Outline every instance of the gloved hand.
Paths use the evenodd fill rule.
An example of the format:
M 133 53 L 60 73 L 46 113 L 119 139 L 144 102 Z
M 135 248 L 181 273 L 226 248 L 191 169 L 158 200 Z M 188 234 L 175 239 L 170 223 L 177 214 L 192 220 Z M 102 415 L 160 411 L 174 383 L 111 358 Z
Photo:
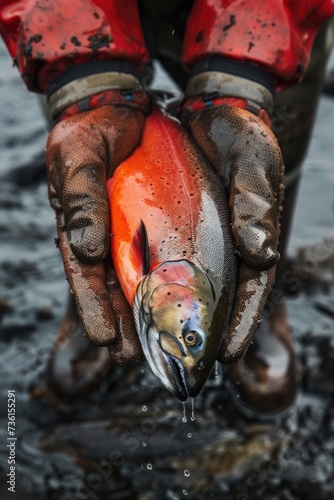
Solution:
M 49 179 L 49 196 L 50 202 L 56 213 L 59 245 L 67 278 L 76 302 L 81 321 L 89 340 L 100 346 L 110 346 L 110 352 L 115 362 L 131 364 L 142 360 L 142 352 L 135 329 L 132 312 L 122 292 L 109 255 L 110 224 L 109 209 L 106 190 L 106 182 L 116 167 L 132 153 L 139 143 L 145 119 L 144 111 L 121 105 L 105 105 L 95 109 L 70 116 L 59 122 L 53 129 L 48 139 L 46 157 Z
M 221 349 L 218 360 L 223 363 L 230 363 L 238 360 L 244 355 L 260 324 L 261 312 L 275 280 L 275 266 L 279 258 L 277 250 L 279 233 L 279 214 L 283 197 L 283 160 L 276 138 L 266 123 L 258 116 L 244 109 L 237 107 L 235 105 L 224 104 L 207 108 L 193 113 L 188 124 L 190 132 L 228 189 L 232 223 L 232 230 L 240 260 L 239 275 L 229 331 Z M 265 119 L 267 114 L 262 113 Z

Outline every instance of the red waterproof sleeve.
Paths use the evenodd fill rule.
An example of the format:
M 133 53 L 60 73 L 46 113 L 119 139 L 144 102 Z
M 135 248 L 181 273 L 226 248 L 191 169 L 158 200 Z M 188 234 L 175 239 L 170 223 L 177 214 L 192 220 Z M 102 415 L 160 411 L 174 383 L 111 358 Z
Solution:
M 183 62 L 189 68 L 201 58 L 211 56 L 220 56 L 248 62 L 261 66 L 275 77 L 278 83 L 277 90 L 285 87 L 301 78 L 307 68 L 310 52 L 317 30 L 324 21 L 334 14 L 334 0 L 276 0 L 271 1 L 255 0 L 196 0 L 188 20 L 183 51 Z
M 123 59 L 134 62 L 138 67 L 146 62 L 148 56 L 140 23 L 136 0 L 2 0 L 0 8 L 0 31 L 12 57 L 29 89 L 38 92 L 46 92 L 51 80 L 61 72 L 74 64 L 79 64 L 98 59 Z

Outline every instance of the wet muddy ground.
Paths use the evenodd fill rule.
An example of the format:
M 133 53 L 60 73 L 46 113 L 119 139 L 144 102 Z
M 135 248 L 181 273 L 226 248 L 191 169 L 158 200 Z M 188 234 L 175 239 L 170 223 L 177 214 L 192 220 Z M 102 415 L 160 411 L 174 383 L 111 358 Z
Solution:
M 334 499 L 334 281 L 333 277 L 334 243 L 333 211 L 334 207 L 333 129 L 334 101 L 323 96 L 308 157 L 306 161 L 291 241 L 291 254 L 302 248 L 293 272 L 307 280 L 288 300 L 290 323 L 294 333 L 302 374 L 300 396 L 292 413 L 278 422 L 261 422 L 243 417 L 236 409 L 220 371 L 218 378 L 212 378 L 196 402 L 195 421 L 191 421 L 189 407 L 187 424 L 181 422 L 182 406 L 162 388 L 144 364 L 136 369 L 115 368 L 98 391 L 81 403 L 54 407 L 43 398 L 31 402 L 31 389 L 45 386 L 45 368 L 50 349 L 66 300 L 67 288 L 59 255 L 53 243 L 55 235 L 54 218 L 48 204 L 45 172 L 42 157 L 47 132 L 37 99 L 26 91 L 1 45 L 0 50 L 0 88 L 1 102 L 0 125 L 1 160 L 0 165 L 0 314 L 1 318 L 0 357 L 0 468 L 1 472 L 0 499 L 14 498 L 7 490 L 8 459 L 6 406 L 8 390 L 15 389 L 17 423 L 16 462 L 16 498 L 22 500 L 37 499 L 180 499 L 184 498 L 205 499 Z

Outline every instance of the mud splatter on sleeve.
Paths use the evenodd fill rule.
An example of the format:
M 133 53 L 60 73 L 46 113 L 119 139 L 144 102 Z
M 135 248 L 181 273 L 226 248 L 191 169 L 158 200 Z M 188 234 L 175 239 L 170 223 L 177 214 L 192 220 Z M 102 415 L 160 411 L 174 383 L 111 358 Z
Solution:
M 21 1 L 3 0 L 0 6 L 0 31 L 11 55 L 29 89 L 33 91 L 46 93 L 51 80 L 64 70 L 74 64 L 80 64 L 94 60 L 113 59 L 124 59 L 132 62 L 139 66 L 147 60 L 147 53 L 139 19 L 136 1 L 132 0 L 117 1 L 79 0 L 29 0 Z
M 205 0 L 196 0 L 188 20 L 183 50 L 183 61 L 189 68 L 201 58 L 212 55 L 232 58 L 236 60 L 250 62 L 261 66 L 274 75 L 277 79 L 279 90 L 299 80 L 305 72 L 309 61 L 310 53 L 315 36 L 321 24 L 327 19 L 334 14 L 334 0 L 305 0 L 297 2 L 290 0 L 279 0 L 271 2 L 263 2 L 263 0 L 249 0 L 241 2 L 237 2 L 230 0 L 219 1 Z

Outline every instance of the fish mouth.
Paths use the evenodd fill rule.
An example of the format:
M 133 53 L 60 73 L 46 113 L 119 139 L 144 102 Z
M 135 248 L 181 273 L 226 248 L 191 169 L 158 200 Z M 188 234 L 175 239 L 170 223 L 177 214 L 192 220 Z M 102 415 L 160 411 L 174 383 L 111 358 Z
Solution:
M 174 357 L 165 353 L 164 353 L 167 360 L 172 370 L 173 376 L 173 390 L 174 394 L 179 400 L 184 401 L 188 400 L 189 394 L 185 375 L 185 371 L 181 361 Z
M 154 325 L 148 325 L 144 318 L 144 310 L 140 307 L 135 307 L 135 320 L 143 351 L 151 369 L 155 375 L 167 389 L 181 401 L 187 401 L 189 394 L 185 372 L 181 361 L 174 356 L 167 353 L 161 346 L 161 338 L 158 331 L 154 327 Z
M 203 371 L 198 368 L 201 362 L 202 354 L 204 353 L 199 354 L 199 358 L 197 361 L 186 352 L 185 348 L 179 340 L 166 332 L 160 332 L 159 337 L 159 346 L 170 366 L 172 375 L 170 381 L 173 388 L 174 395 L 184 402 L 189 397 L 196 397 L 199 393 L 206 381 L 206 370 Z M 164 367 L 160 365 L 159 369 L 164 371 Z M 201 348 L 199 352 L 203 352 Z M 203 342 L 201 346 L 205 345 Z

